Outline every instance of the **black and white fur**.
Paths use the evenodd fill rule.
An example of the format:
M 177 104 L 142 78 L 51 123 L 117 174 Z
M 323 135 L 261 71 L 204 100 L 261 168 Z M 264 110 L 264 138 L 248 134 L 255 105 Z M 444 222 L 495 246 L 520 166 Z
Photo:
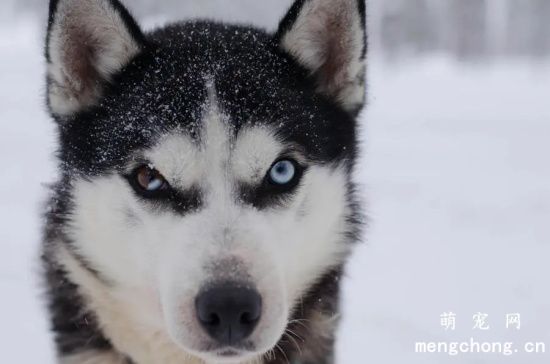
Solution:
M 338 304 L 339 282 L 345 261 L 356 241 L 361 220 L 351 176 L 357 152 L 356 117 L 364 103 L 364 78 L 366 45 L 364 0 L 296 0 L 274 35 L 255 28 L 193 20 L 145 33 L 118 0 L 51 0 L 46 47 L 48 108 L 58 127 L 60 181 L 54 186 L 47 215 L 43 252 L 50 310 L 60 364 L 116 364 L 266 363 L 317 364 L 333 362 L 334 335 L 339 315 Z M 239 284 L 254 288 L 262 296 L 262 316 L 251 335 L 241 347 L 220 347 L 196 322 L 195 298 L 206 286 Z M 170 185 L 170 193 L 162 198 L 150 198 L 137 194 L 130 183 L 133 169 L 144 163 L 159 171 Z M 287 191 L 274 191 L 263 184 L 271 165 L 283 156 L 297 161 L 304 169 L 299 183 Z

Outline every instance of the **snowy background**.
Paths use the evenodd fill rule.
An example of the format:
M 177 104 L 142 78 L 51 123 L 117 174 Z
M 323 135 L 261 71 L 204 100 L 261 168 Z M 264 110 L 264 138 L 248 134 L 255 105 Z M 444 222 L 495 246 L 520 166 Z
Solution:
M 364 157 L 357 175 L 364 188 L 370 224 L 365 240 L 351 262 L 345 286 L 344 317 L 338 348 L 338 363 L 350 364 L 491 363 L 537 364 L 550 363 L 550 354 L 464 354 L 454 357 L 443 354 L 415 354 L 415 341 L 464 341 L 472 337 L 480 341 L 514 341 L 519 348 L 527 341 L 544 342 L 550 348 L 550 0 L 369 0 L 371 47 L 369 66 L 369 107 L 361 118 Z M 44 110 L 42 45 L 46 7 L 46 0 L 1 0 L 0 9 L 0 267 L 0 362 L 18 364 L 53 364 L 52 348 L 37 282 L 37 260 L 40 231 L 40 212 L 45 193 L 44 184 L 54 180 L 54 129 Z M 125 0 L 148 28 L 171 19 L 199 16 L 253 23 L 273 29 L 290 0 Z M 477 311 L 489 314 L 489 332 L 472 331 L 472 317 Z M 457 314 L 457 331 L 447 332 L 440 326 L 440 314 L 451 311 Z M 506 313 L 522 313 L 522 330 L 505 330 Z

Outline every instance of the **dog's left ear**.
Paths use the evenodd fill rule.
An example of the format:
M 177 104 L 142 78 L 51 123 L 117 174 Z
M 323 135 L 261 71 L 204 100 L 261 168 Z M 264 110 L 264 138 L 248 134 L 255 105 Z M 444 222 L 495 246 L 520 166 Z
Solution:
M 363 106 L 365 97 L 365 63 L 366 49 L 365 0 L 296 0 L 289 12 L 281 22 L 276 37 L 280 47 L 310 72 L 317 82 L 319 92 L 324 93 L 338 102 L 342 107 L 351 112 L 357 112 Z
M 96 104 L 100 99 L 110 79 L 133 59 L 145 47 L 145 37 L 134 19 L 118 0 L 50 0 L 50 10 L 46 49 L 46 57 L 48 64 L 48 104 L 52 113 L 57 116 L 69 116 Z

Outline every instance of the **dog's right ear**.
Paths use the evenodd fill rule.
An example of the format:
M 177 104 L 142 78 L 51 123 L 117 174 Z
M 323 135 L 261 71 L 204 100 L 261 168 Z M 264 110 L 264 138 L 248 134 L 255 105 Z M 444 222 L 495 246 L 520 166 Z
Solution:
M 64 117 L 72 115 L 97 103 L 101 97 L 105 86 L 111 78 L 141 52 L 145 45 L 145 37 L 136 22 L 118 0 L 51 0 L 46 47 L 46 57 L 48 65 L 48 86 L 47 95 L 49 108 L 54 115 Z

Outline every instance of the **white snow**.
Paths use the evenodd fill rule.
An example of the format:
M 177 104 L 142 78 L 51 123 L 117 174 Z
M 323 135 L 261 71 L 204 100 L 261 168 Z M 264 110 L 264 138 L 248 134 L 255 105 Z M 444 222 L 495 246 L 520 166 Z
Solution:
M 414 342 L 428 340 L 462 341 L 472 337 L 492 341 L 544 341 L 550 347 L 550 181 L 550 64 L 518 62 L 465 66 L 445 58 L 417 59 L 402 63 L 389 63 L 373 54 L 369 69 L 369 109 L 361 118 L 365 156 L 357 176 L 364 186 L 370 222 L 365 244 L 359 247 L 352 261 L 345 284 L 344 319 L 338 346 L 339 363 L 518 363 L 548 363 L 548 355 L 516 355 L 507 358 L 497 354 L 449 356 L 414 354 Z M 38 253 L 41 205 L 46 195 L 44 184 L 54 180 L 55 132 L 44 106 L 43 28 L 23 19 L 9 27 L 0 24 L 0 164 L 3 168 L 0 183 L 0 335 L 2 363 L 53 363 L 51 339 L 48 334 L 39 285 Z M 472 331 L 471 315 L 479 311 L 488 313 L 491 327 L 488 333 Z M 447 310 L 458 314 L 457 331 L 445 333 L 439 324 L 439 315 Z M 514 312 L 522 313 L 522 331 L 504 330 L 504 314 Z
M 358 176 L 365 186 L 370 223 L 365 244 L 357 252 L 350 268 L 344 303 L 345 313 L 339 344 L 341 363 L 549 363 L 549 355 L 515 355 L 505 358 L 497 354 L 465 355 L 454 357 L 414 354 L 415 341 L 467 341 L 471 337 L 485 341 L 513 341 L 520 345 L 527 341 L 542 341 L 550 346 L 550 296 L 548 287 L 550 246 L 550 65 L 505 63 L 466 67 L 444 58 L 415 61 L 404 65 L 385 65 L 383 61 L 373 61 L 370 71 L 370 105 L 364 117 L 365 157 Z M 458 315 L 456 333 L 445 333 L 440 324 L 440 314 L 450 310 Z M 476 312 L 489 313 L 490 332 L 484 333 L 474 331 L 472 317 Z M 504 329 L 506 313 L 522 313 L 522 330 L 517 332 Z
M 42 205 L 47 191 L 43 184 L 54 180 L 53 146 L 54 142 L 53 126 L 46 116 L 44 104 L 44 72 L 42 52 L 42 30 L 30 19 L 17 22 L 8 27 L 0 24 L 0 164 L 2 168 L 0 183 L 0 320 L 1 362 L 23 364 L 52 362 L 52 347 L 47 332 L 47 323 L 42 307 L 42 293 L 39 287 L 39 250 Z

